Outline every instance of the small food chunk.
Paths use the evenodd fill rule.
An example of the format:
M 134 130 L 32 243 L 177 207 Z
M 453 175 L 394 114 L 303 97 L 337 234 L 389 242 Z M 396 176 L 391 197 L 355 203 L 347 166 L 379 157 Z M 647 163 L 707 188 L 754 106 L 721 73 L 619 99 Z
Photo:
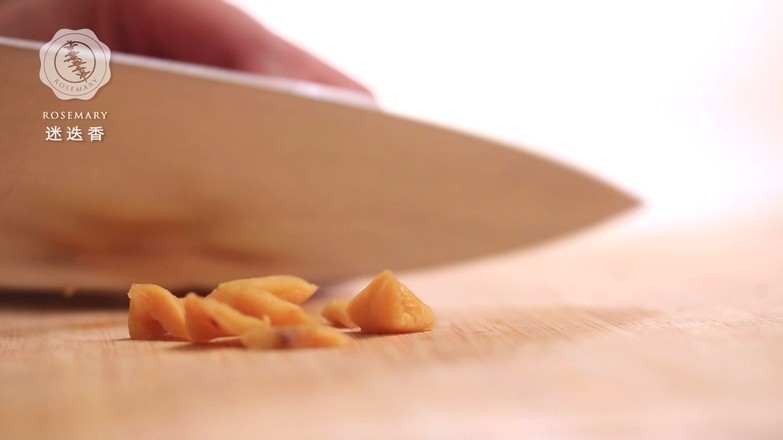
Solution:
M 301 348 L 332 347 L 346 344 L 350 339 L 347 335 L 334 328 L 322 325 L 303 324 L 291 326 L 267 328 L 253 328 L 239 337 L 244 347 L 258 349 L 278 349 Z
M 169 291 L 159 286 L 152 284 L 133 284 L 128 293 L 130 300 L 128 323 L 129 334 L 132 339 L 156 339 L 168 334 L 180 338 L 189 338 L 185 323 L 183 303 Z
M 253 328 L 260 327 L 269 327 L 270 323 L 268 318 L 262 319 L 246 315 L 225 304 L 213 299 L 201 297 L 192 293 L 185 296 L 184 305 L 186 326 L 189 337 L 193 342 L 206 342 L 219 337 L 232 336 L 237 336 Z
M 131 339 L 153 339 L 168 335 L 198 343 L 211 341 L 216 338 L 237 336 L 245 347 L 263 349 L 288 348 L 329 347 L 345 345 L 350 339 L 349 335 L 333 327 L 360 328 L 362 332 L 380 334 L 417 332 L 432 329 L 435 321 L 433 311 L 394 276 L 389 270 L 381 273 L 350 302 L 338 299 L 330 301 L 321 313 L 334 327 L 319 324 L 303 310 L 300 304 L 312 296 L 318 287 L 297 277 L 283 275 L 235 280 L 220 284 L 206 298 L 190 292 L 184 299 L 177 298 L 167 290 L 154 284 L 132 284 L 128 294 L 130 299 L 128 326 Z
M 347 300 L 333 299 L 324 308 L 321 313 L 323 317 L 329 321 L 333 326 L 344 328 L 357 328 L 358 326 L 352 321 L 347 312 L 348 302 Z
M 207 298 L 219 301 L 228 305 L 242 313 L 262 319 L 266 317 L 270 319 L 273 326 L 304 324 L 311 324 L 315 322 L 299 305 L 289 302 L 261 289 L 245 289 L 241 287 L 227 287 L 214 290 Z
M 404 333 L 424 331 L 433 328 L 435 319 L 432 309 L 421 301 L 415 294 L 399 281 L 391 271 L 386 270 L 380 274 L 348 304 L 348 316 L 361 328 L 362 332 L 383 334 L 390 333 Z
M 213 293 L 225 290 L 234 291 L 244 290 L 257 291 L 266 291 L 280 298 L 295 304 L 300 304 L 307 300 L 314 294 L 318 287 L 298 277 L 287 275 L 276 275 L 270 276 L 235 280 L 222 283 L 213 291 Z

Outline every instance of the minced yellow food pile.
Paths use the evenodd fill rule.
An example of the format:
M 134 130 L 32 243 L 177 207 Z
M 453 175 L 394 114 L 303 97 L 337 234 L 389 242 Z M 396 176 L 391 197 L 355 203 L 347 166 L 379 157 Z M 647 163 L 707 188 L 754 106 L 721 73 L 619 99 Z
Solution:
M 321 313 L 330 325 L 326 325 L 305 312 L 300 305 L 315 293 L 317 286 L 295 276 L 279 275 L 230 281 L 219 285 L 211 293 L 204 297 L 191 293 L 180 299 L 164 288 L 153 284 L 133 284 L 128 294 L 130 299 L 128 329 L 132 339 L 149 340 L 169 336 L 198 343 L 205 343 L 221 337 L 237 337 L 245 347 L 262 349 L 342 346 L 350 340 L 350 331 L 340 329 L 358 329 L 365 333 L 388 334 L 426 331 L 434 327 L 434 312 L 388 270 L 381 273 L 351 301 L 333 299 Z

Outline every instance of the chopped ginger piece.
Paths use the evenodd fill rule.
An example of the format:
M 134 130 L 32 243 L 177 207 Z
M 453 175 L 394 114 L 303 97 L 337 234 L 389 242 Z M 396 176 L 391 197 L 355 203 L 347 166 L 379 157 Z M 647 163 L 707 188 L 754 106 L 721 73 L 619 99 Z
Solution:
M 155 339 L 167 334 L 196 342 L 206 342 L 219 337 L 238 336 L 245 347 L 262 349 L 279 348 L 328 347 L 344 345 L 350 340 L 349 336 L 335 328 L 318 324 L 299 305 L 313 295 L 317 287 L 297 277 L 282 275 L 229 281 L 221 284 L 205 298 L 192 293 L 181 300 L 162 287 L 151 284 L 133 284 L 128 293 L 130 300 L 128 320 L 129 333 L 133 339 Z M 389 270 L 381 273 L 351 301 L 333 300 L 323 309 L 322 316 L 337 327 L 358 328 L 367 333 L 403 333 L 424 331 L 433 328 L 435 320 L 433 311 L 395 277 Z
M 348 313 L 351 319 L 360 327 L 363 332 L 372 333 L 403 333 L 424 331 L 433 328 L 435 319 L 432 309 L 415 296 L 406 286 L 399 282 L 391 271 L 386 270 L 379 275 L 348 304 Z
M 213 299 L 201 297 L 192 293 L 185 296 L 184 303 L 186 326 L 190 339 L 194 342 L 205 342 L 219 337 L 230 336 L 237 336 L 253 328 L 260 327 L 269 327 L 270 323 L 268 318 L 263 320 L 255 317 L 246 315 L 225 304 Z
M 226 287 L 215 289 L 207 298 L 219 301 L 228 305 L 244 314 L 260 318 L 268 317 L 274 326 L 302 324 L 311 324 L 315 321 L 299 306 L 278 297 L 267 291 L 253 288 L 247 290 L 240 285 L 234 285 Z
M 240 290 L 265 291 L 270 293 L 280 298 L 295 304 L 300 304 L 307 300 L 314 294 L 318 287 L 315 285 L 295 276 L 285 275 L 276 275 L 271 276 L 243 279 L 235 280 L 223 283 L 218 286 L 213 293 L 225 290 L 236 291 Z
M 321 313 L 323 317 L 336 327 L 349 328 L 357 328 L 358 326 L 352 321 L 347 312 L 348 302 L 347 300 L 334 299 L 325 306 Z
M 179 338 L 188 338 L 188 333 L 186 329 L 184 311 L 182 302 L 167 290 L 159 286 L 151 284 L 133 284 L 128 293 L 130 300 L 128 323 L 129 334 L 132 339 L 153 339 L 163 337 L 166 333 Z
M 253 328 L 239 337 L 245 347 L 257 349 L 302 348 L 329 347 L 340 346 L 346 344 L 350 338 L 339 330 L 323 325 L 305 325 L 299 325 L 270 328 Z

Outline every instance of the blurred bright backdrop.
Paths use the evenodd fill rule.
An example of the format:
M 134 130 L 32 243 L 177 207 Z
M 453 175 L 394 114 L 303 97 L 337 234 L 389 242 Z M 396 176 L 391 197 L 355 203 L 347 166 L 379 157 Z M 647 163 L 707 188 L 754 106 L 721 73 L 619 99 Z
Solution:
M 384 110 L 510 143 L 565 162 L 611 182 L 645 200 L 655 221 L 694 219 L 728 207 L 736 210 L 783 190 L 783 2 L 773 1 L 503 1 L 461 2 L 397 0 L 393 2 L 235 0 L 237 4 L 273 30 L 371 87 Z

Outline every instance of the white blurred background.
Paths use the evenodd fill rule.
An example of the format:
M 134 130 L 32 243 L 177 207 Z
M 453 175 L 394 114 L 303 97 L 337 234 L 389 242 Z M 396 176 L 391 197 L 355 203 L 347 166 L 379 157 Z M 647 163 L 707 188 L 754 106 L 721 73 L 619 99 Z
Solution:
M 501 1 L 463 2 L 398 0 L 391 2 L 340 0 L 327 2 L 305 1 L 234 0 L 265 25 L 371 87 L 385 110 L 510 143 L 561 160 L 605 179 L 645 199 L 656 221 L 693 219 L 729 207 L 735 210 L 783 190 L 783 1 Z

